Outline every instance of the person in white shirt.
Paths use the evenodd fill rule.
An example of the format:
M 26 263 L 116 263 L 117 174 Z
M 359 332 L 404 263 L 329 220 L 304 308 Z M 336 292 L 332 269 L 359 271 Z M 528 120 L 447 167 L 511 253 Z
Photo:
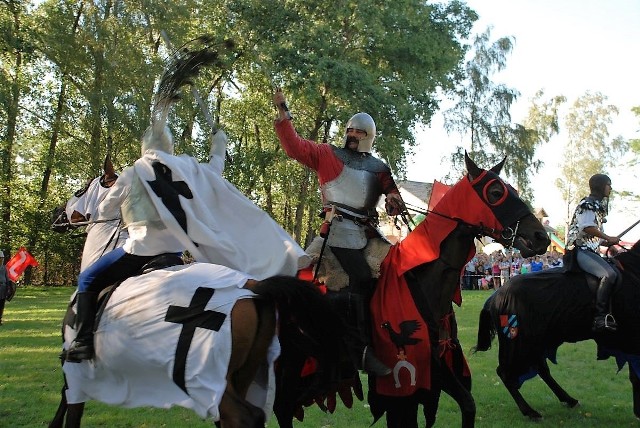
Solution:
M 123 246 L 106 253 L 79 274 L 78 283 L 76 326 L 77 336 L 66 353 L 66 361 L 77 362 L 94 358 L 93 332 L 98 294 L 106 287 L 137 274 L 149 261 L 162 254 L 175 255 L 174 259 L 178 259 L 184 250 L 184 246 L 166 226 L 161 222 L 156 209 L 148 198 L 133 167 L 129 167 L 124 170 L 107 196 L 98 209 L 98 217 L 102 213 L 122 209 L 123 217 L 129 235 Z M 173 154 L 173 137 L 166 126 L 161 136 L 154 135 L 151 126 L 145 133 L 142 140 L 142 155 L 156 151 Z M 219 130 L 213 135 L 211 152 L 220 153 L 220 146 L 226 147 L 227 138 L 223 131 Z M 212 155 L 212 161 L 217 161 Z

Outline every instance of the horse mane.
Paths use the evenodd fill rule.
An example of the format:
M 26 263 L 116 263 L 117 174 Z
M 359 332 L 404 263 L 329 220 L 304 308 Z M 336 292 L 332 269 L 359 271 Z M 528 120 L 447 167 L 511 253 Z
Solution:
M 310 384 L 306 384 L 306 390 L 283 391 L 282 395 L 288 395 L 285 401 L 292 400 L 296 402 L 296 406 L 309 404 L 314 398 L 329 395 L 335 386 L 337 372 L 333 370 L 339 363 L 342 336 L 345 330 L 341 317 L 329 299 L 321 294 L 318 288 L 312 283 L 289 276 L 278 275 L 263 280 L 248 288 L 259 295 L 275 302 L 278 312 L 278 335 L 283 355 L 288 355 L 289 363 L 282 360 L 280 370 L 285 371 L 291 370 L 291 361 L 304 361 L 306 356 L 313 356 L 317 362 L 316 375 L 310 378 Z
M 295 314 L 300 311 L 319 315 L 307 317 L 310 321 L 309 325 L 299 326 L 302 330 L 313 336 L 324 331 L 330 331 L 334 333 L 343 329 L 337 312 L 328 299 L 317 299 L 317 295 L 321 293 L 316 286 L 309 282 L 291 276 L 277 275 L 263 280 L 251 287 L 252 291 L 261 296 L 268 296 L 275 301 L 279 309 L 289 306 L 293 308 L 290 313 L 280 314 L 280 320 L 297 320 L 302 318 Z M 331 334 L 329 338 L 320 336 L 319 342 L 336 343 L 340 339 Z M 327 329 L 328 319 L 332 322 L 331 328 Z M 327 317 L 326 314 L 335 314 L 335 317 Z
M 627 251 L 622 252 L 618 254 L 615 258 L 623 267 L 625 274 L 630 273 L 635 276 L 637 282 L 640 275 L 640 241 L 638 241 Z

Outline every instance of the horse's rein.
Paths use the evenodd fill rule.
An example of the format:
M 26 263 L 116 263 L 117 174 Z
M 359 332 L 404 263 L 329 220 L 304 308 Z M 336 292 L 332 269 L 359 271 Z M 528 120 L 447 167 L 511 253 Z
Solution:
M 488 236 L 496 240 L 500 240 L 504 242 L 510 242 L 508 247 L 512 247 L 515 241 L 519 227 L 520 221 L 516 221 L 516 226 L 512 229 L 511 227 L 501 230 L 493 228 L 489 228 L 481 224 L 478 225 L 467 222 L 459 218 L 449 216 L 429 209 L 424 210 L 414 205 L 405 203 L 406 209 L 424 215 L 433 214 L 451 220 L 476 230 L 475 234 L 479 236 Z

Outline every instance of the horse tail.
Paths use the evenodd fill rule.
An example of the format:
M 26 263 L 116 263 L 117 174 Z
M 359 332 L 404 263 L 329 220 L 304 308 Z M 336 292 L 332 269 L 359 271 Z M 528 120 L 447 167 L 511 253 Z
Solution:
M 471 348 L 471 352 L 475 353 L 479 351 L 486 351 L 490 349 L 493 340 L 496 334 L 496 330 L 492 318 L 490 309 L 493 301 L 493 294 L 485 303 L 480 313 L 478 326 L 477 345 Z

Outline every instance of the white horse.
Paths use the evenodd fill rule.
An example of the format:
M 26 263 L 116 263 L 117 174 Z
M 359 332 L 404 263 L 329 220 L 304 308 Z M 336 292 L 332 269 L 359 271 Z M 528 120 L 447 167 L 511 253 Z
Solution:
M 275 221 L 222 177 L 227 138 L 223 131 L 214 132 L 209 163 L 200 163 L 186 155 L 176 156 L 161 145 L 168 141 L 166 122 L 169 106 L 178 98 L 175 93 L 180 85 L 194 77 L 194 69 L 217 59 L 218 55 L 203 49 L 192 52 L 183 50 L 162 78 L 154 107 L 152 126 L 143 139 L 143 155 L 134 165 L 123 171 L 116 185 L 99 205 L 85 247 L 88 259 L 103 242 L 97 231 L 118 213 L 108 212 L 106 207 L 122 207 L 133 238 L 147 226 L 167 230 L 181 242 L 198 263 L 163 268 L 125 280 L 115 290 L 104 307 L 95 332 L 95 358 L 78 363 L 63 361 L 66 384 L 58 411 L 50 427 L 61 427 L 67 412 L 66 427 L 79 427 L 85 401 L 92 399 L 123 406 L 183 406 L 221 422 L 223 427 L 262 427 L 273 403 L 273 362 L 280 352 L 276 329 L 276 306 L 288 334 L 311 337 L 311 343 L 317 344 L 317 358 L 321 365 L 332 352 L 340 335 L 335 316 L 328 302 L 312 285 L 291 277 L 300 269 L 307 266 L 311 259 Z M 75 295 L 64 322 L 65 350 L 74 338 Z M 186 71 L 189 78 L 171 75 Z M 287 343 L 300 342 L 290 338 Z

